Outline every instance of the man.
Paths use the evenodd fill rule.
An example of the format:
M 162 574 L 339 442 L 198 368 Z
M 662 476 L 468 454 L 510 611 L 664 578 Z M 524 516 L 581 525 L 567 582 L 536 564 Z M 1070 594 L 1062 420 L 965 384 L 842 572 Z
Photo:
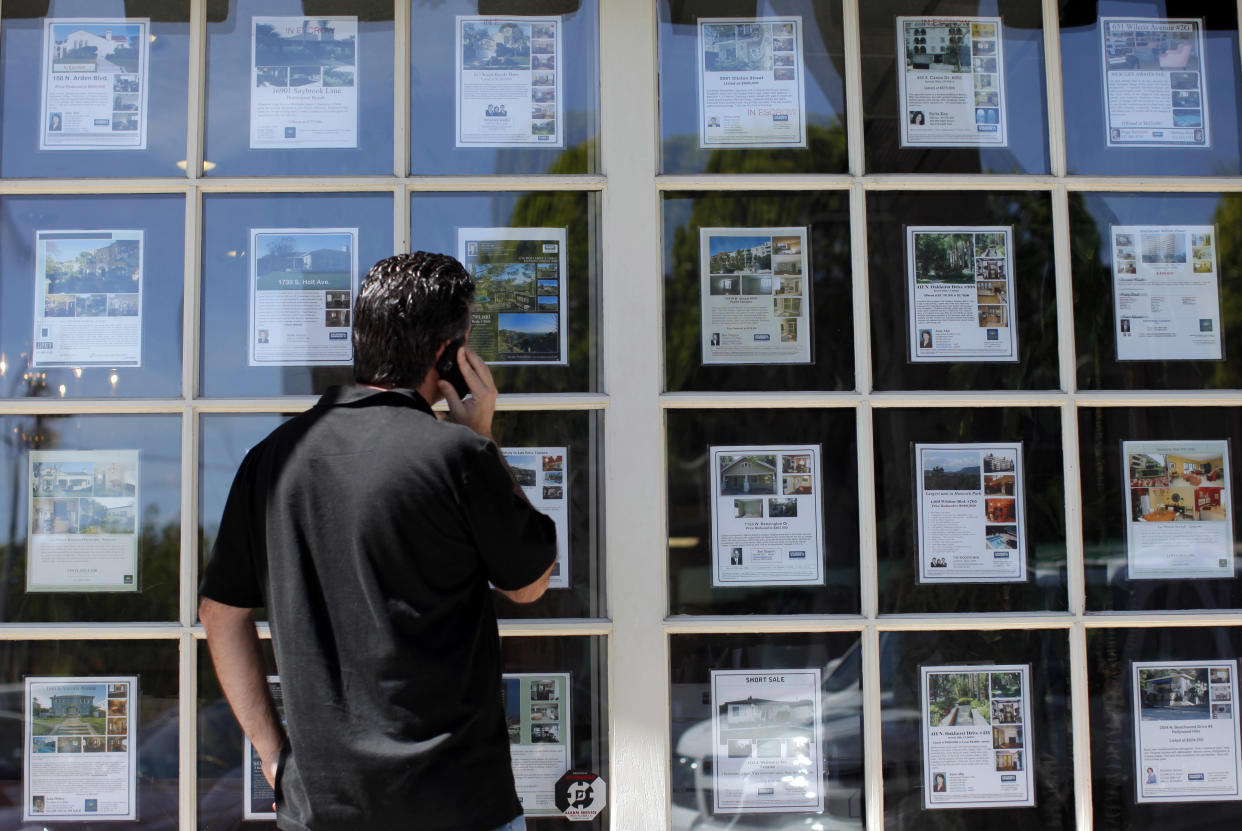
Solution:
M 292 831 L 342 831 L 400 829 L 475 831 L 524 828 L 512 777 L 505 718 L 501 708 L 499 640 L 488 583 L 517 603 L 531 602 L 544 593 L 556 554 L 552 519 L 531 508 L 504 463 L 490 433 L 497 391 L 485 362 L 463 345 L 456 354 L 471 395 L 463 401 L 434 367 L 447 348 L 468 334 L 473 282 L 455 258 L 420 252 L 377 262 L 362 285 L 354 312 L 355 386 L 329 390 L 313 408 L 281 426 L 246 455 L 234 482 L 201 588 L 200 616 L 221 685 L 276 794 L 278 827 Z M 253 606 L 267 609 L 288 724 L 287 743 L 266 686 L 264 667 L 251 613 Z M 436 419 L 429 405 L 446 398 L 452 423 Z

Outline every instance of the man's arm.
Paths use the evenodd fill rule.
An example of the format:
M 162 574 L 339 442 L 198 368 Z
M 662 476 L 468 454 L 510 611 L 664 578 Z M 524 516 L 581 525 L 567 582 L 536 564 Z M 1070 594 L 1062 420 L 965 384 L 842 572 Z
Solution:
M 238 722 L 260 756 L 264 776 L 274 788 L 276 769 L 285 737 L 266 680 L 266 674 L 258 637 L 249 609 L 231 606 L 203 597 L 200 602 L 199 615 L 206 631 L 210 654 L 220 684 Z
M 514 590 L 495 589 L 500 593 L 512 601 L 519 604 L 527 604 L 535 602 L 544 594 L 548 587 L 551 574 L 555 566 L 555 560 L 541 576 L 527 586 Z

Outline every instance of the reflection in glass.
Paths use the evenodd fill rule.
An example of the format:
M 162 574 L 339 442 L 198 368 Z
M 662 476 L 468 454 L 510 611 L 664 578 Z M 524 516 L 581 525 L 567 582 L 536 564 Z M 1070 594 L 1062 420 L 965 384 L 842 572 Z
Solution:
M 483 289 L 476 297 L 476 304 L 486 302 L 514 310 L 537 309 L 562 294 L 567 298 L 564 310 L 515 317 L 548 321 L 545 331 L 567 328 L 568 363 L 501 361 L 489 365 L 501 393 L 548 392 L 587 392 L 597 390 L 599 367 L 598 323 L 599 303 L 598 193 L 553 191 L 520 193 L 415 193 L 411 199 L 411 249 L 450 253 L 471 264 L 476 281 Z M 567 246 L 565 279 L 555 287 L 559 295 L 552 295 L 552 277 L 546 277 L 540 287 L 537 272 L 533 281 L 527 268 L 496 276 L 516 278 L 511 296 L 476 260 L 461 229 L 477 229 L 468 235 L 473 239 L 495 238 L 522 234 L 517 229 L 564 229 Z M 515 332 L 512 353 L 528 348 L 523 337 L 532 333 Z M 485 336 L 486 325 L 475 324 L 480 330 L 471 334 L 472 340 Z M 487 292 L 487 286 L 499 286 L 500 292 Z M 534 297 L 525 287 L 535 282 Z M 550 275 L 550 262 L 539 267 Z
M 410 169 L 413 174 L 585 174 L 598 172 L 599 94 L 599 14 L 596 0 L 557 4 L 522 2 L 481 6 L 469 0 L 418 0 L 411 7 L 411 54 Z M 486 72 L 486 67 L 513 66 L 516 78 L 507 78 L 507 88 Z M 513 24 L 511 30 L 489 31 L 483 20 Z M 457 33 L 457 16 L 464 16 L 464 43 Z M 503 64 L 511 50 L 521 58 Z M 456 77 L 460 57 L 463 70 L 460 79 Z M 528 122 L 531 131 L 520 139 Z M 456 97 L 463 96 L 461 111 Z
M 1242 168 L 1239 143 L 1240 116 L 1237 95 L 1242 83 L 1238 62 L 1238 21 L 1236 5 L 1203 0 L 1153 3 L 1142 0 L 1100 0 L 1096 2 L 1062 3 L 1060 14 L 1062 73 L 1068 81 L 1065 87 L 1065 123 L 1069 174 L 1112 175 L 1237 175 Z M 1167 91 L 1168 99 L 1143 98 L 1146 111 L 1140 116 L 1128 112 L 1124 97 L 1108 121 L 1108 90 L 1122 97 L 1134 84 L 1126 76 L 1131 72 L 1141 73 L 1139 83 L 1154 83 Z M 1143 26 L 1166 18 L 1190 19 L 1194 28 L 1202 20 L 1202 39 Z M 1100 30 L 1102 17 L 1138 19 L 1136 34 L 1128 27 L 1108 38 Z M 1155 124 L 1172 128 L 1167 131 L 1137 129 L 1130 125 Z
M 1060 412 L 1056 407 L 1037 408 L 875 409 L 876 484 L 880 609 L 884 614 L 938 612 L 951 609 L 960 612 L 1065 610 L 1066 606 L 1066 548 Z M 1013 583 L 919 583 L 914 451 L 916 443 L 1022 442 L 1023 505 L 1026 516 L 1027 580 Z
M 313 10 L 294 0 L 229 0 L 226 17 L 220 7 L 208 12 L 206 107 L 203 168 L 206 175 L 290 175 L 391 174 L 393 153 L 393 24 L 391 7 L 371 3 L 361 10 L 349 2 L 316 3 Z M 299 93 L 291 105 L 281 92 Z M 268 65 L 255 66 L 255 58 Z
M 664 0 L 659 5 L 660 112 L 663 173 L 841 173 L 848 168 L 845 133 L 844 54 L 841 4 L 832 0 L 798 0 L 775 7 L 753 5 L 705 10 Z M 804 94 L 805 148 L 704 146 L 699 133 L 711 136 L 729 126 L 728 118 L 744 116 L 734 108 L 700 109 L 699 73 L 700 50 L 699 18 L 726 17 L 730 22 L 710 25 L 705 33 L 705 66 L 758 64 L 771 70 L 771 80 L 758 89 L 780 95 L 779 86 L 801 82 Z M 737 19 L 780 19 L 776 31 L 763 32 L 752 23 L 732 24 Z M 802 51 L 797 50 L 797 28 L 788 22 L 791 17 L 800 19 Z M 781 138 L 780 124 L 771 124 L 771 138 Z M 757 121 L 747 129 L 762 132 Z
M 1086 389 L 1214 389 L 1242 387 L 1242 362 L 1233 354 L 1242 340 L 1242 317 L 1228 290 L 1242 271 L 1239 248 L 1233 239 L 1242 211 L 1242 199 L 1236 194 L 1071 193 L 1069 197 L 1078 385 Z M 1183 238 L 1187 248 L 1173 269 L 1193 269 L 1209 263 L 1217 276 L 1219 315 L 1206 311 L 1201 315 L 1219 327 L 1218 340 L 1225 360 L 1118 360 L 1117 337 L 1124 337 L 1115 310 L 1116 271 L 1131 273 L 1144 265 L 1133 258 L 1155 259 L 1139 250 L 1140 238 L 1133 248 L 1118 244 L 1114 256 L 1113 227 L 1134 225 L 1167 226 L 1170 231 L 1191 226 L 1211 226 L 1201 246 Z M 1180 311 L 1181 302 L 1155 310 L 1146 296 L 1131 301 L 1134 315 L 1167 317 Z M 1156 355 L 1173 355 L 1172 340 L 1155 340 Z M 1178 297 L 1189 294 L 1173 273 Z M 1208 257 L 1193 257 L 1197 248 Z M 1130 338 L 1139 336 L 1137 328 Z
M 0 271 L 5 277 L 0 289 L 0 397 L 116 398 L 177 396 L 181 389 L 182 308 L 184 280 L 184 195 L 98 196 L 13 196 L 0 197 Z
M 185 176 L 189 51 L 189 0 L 172 0 L 158 4 L 158 9 L 115 0 L 53 0 L 42 3 L 5 3 L 0 31 L 0 51 L 6 56 L 0 72 L 0 175 L 6 178 L 160 176 Z M 107 79 L 107 89 L 69 79 L 48 83 L 44 77 L 44 25 L 51 20 L 83 21 L 81 25 L 58 24 L 55 37 L 83 32 L 81 51 L 62 54 L 80 60 L 79 66 L 94 66 Z M 116 39 L 130 34 L 133 38 L 121 47 Z M 144 73 L 140 57 L 145 51 L 147 62 Z M 106 55 L 96 64 L 101 48 Z
M 283 274 L 300 280 L 306 272 L 315 271 L 337 291 L 305 292 L 322 306 L 327 329 L 319 327 L 317 317 L 308 328 L 325 344 L 349 343 L 322 338 L 349 333 L 349 312 L 353 300 L 338 293 L 350 284 L 342 272 L 348 265 L 342 249 L 355 242 L 352 259 L 359 271 L 353 282 L 359 285 L 374 262 L 392 255 L 392 197 L 388 194 L 321 193 L 317 194 L 209 194 L 203 198 L 203 226 L 200 395 L 209 396 L 317 395 L 333 384 L 352 383 L 352 367 L 339 364 L 343 352 L 330 345 L 321 346 L 318 358 L 299 358 L 297 352 L 273 352 L 273 330 L 256 324 L 257 303 L 251 277 L 267 276 L 256 288 L 279 288 Z M 272 245 L 252 250 L 256 229 L 282 232 L 268 235 Z M 266 307 L 265 318 L 279 321 L 281 315 Z M 272 365 L 253 365 L 253 356 L 271 360 Z M 312 365 L 310 360 L 333 360 L 336 364 Z M 280 296 L 283 292 L 272 290 L 260 294 Z M 280 366 L 285 361 L 300 363 Z
M 1072 766 L 1066 763 L 1071 754 L 1069 728 L 1069 665 L 1068 640 L 1063 630 L 1014 632 L 881 632 L 879 638 L 883 736 L 885 827 L 891 829 L 921 829 L 973 831 L 1000 827 L 1033 831 L 1049 827 L 1073 827 L 1074 795 Z M 920 686 L 921 665 L 974 665 L 982 669 L 995 664 L 1029 664 L 1030 670 L 1029 734 L 1033 742 L 1021 763 L 1034 765 L 1035 808 L 978 808 L 970 810 L 924 810 L 923 805 L 923 759 L 922 722 L 924 706 Z M 1008 718 L 998 707 L 996 719 Z
M 178 619 L 181 448 L 180 417 L 164 415 L 83 415 L 77 416 L 13 415 L 0 417 L 0 560 L 6 589 L 0 596 L 0 621 L 169 621 Z M 117 532 L 133 528 L 137 535 L 137 591 L 117 591 L 114 584 L 105 591 L 76 590 L 27 593 L 28 558 L 42 552 L 39 575 L 65 577 L 71 565 L 58 564 L 57 543 L 78 533 L 77 545 L 97 545 L 98 532 Z M 29 480 L 31 451 L 81 451 L 83 459 L 108 455 L 114 461 L 137 454 L 137 475 L 127 470 L 118 477 L 115 490 L 104 469 L 86 479 L 84 465 L 64 464 L 56 483 Z M 137 505 L 132 500 L 110 495 L 126 493 L 128 483 L 136 483 Z M 29 534 L 51 534 L 40 541 L 33 554 L 28 548 Z M 31 521 L 31 507 L 45 522 Z
M 670 640 L 671 777 L 672 783 L 671 827 L 676 831 L 715 827 L 800 829 L 812 827 L 861 828 L 863 823 L 863 774 L 861 640 L 854 632 L 813 635 L 758 635 L 741 634 L 673 636 Z M 768 727 L 744 731 L 751 735 L 735 741 L 727 752 L 734 762 L 743 755 L 780 760 L 801 746 L 822 771 L 823 810 L 741 814 L 730 811 L 717 813 L 717 777 L 721 772 L 719 754 L 713 735 L 713 716 L 728 718 L 727 710 L 712 711 L 712 670 L 814 670 L 820 678 L 817 703 L 821 716 L 817 723 L 778 713 L 770 713 L 785 730 Z M 757 693 L 750 703 L 762 706 L 765 696 Z M 803 741 L 811 735 L 820 739 L 818 745 Z M 806 790 L 820 790 L 811 782 Z M 779 683 L 770 692 L 780 691 Z
M 872 358 L 877 390 L 907 390 L 1056 389 L 1059 378 L 1051 200 L 1044 192 L 902 192 L 871 192 L 867 194 L 869 286 L 872 327 Z M 910 226 L 956 226 L 1012 227 L 1014 273 L 1009 276 L 1009 306 L 1017 326 L 1017 362 L 910 363 L 909 334 L 909 268 L 906 229 Z M 981 325 L 995 325 L 995 319 L 984 320 L 984 314 L 992 308 L 985 297 L 977 305 Z M 990 288 L 996 281 L 984 280 L 983 285 Z
M 1089 718 L 1091 729 L 1091 772 L 1094 827 L 1103 831 L 1154 831 L 1186 825 L 1190 816 L 1196 829 L 1223 831 L 1237 827 L 1238 801 L 1203 801 L 1192 803 L 1138 803 L 1134 746 L 1132 664 L 1136 661 L 1235 661 L 1242 652 L 1242 631 L 1235 627 L 1208 628 L 1118 629 L 1087 629 L 1087 682 L 1090 689 Z M 1194 754 L 1194 745 L 1183 748 Z M 1237 738 L 1236 720 L 1232 731 Z
M 670 614 L 853 614 L 858 612 L 858 507 L 855 477 L 855 419 L 852 409 L 783 410 L 742 410 L 669 410 L 667 417 L 668 453 L 669 584 Z M 820 514 L 823 518 L 823 585 L 713 586 L 713 552 L 710 446 L 769 445 L 803 446 L 820 442 L 823 470 Z
M 1080 460 L 1083 483 L 1083 526 L 1087 608 L 1096 611 L 1156 611 L 1242 607 L 1237 565 L 1224 579 L 1133 579 L 1130 575 L 1126 521 L 1129 484 L 1126 477 L 1141 475 L 1142 469 L 1129 473 L 1128 460 L 1122 457 L 1122 441 L 1201 442 L 1227 440 L 1232 449 L 1242 440 L 1235 412 L 1228 407 L 1119 408 L 1083 408 L 1079 410 Z M 1183 488 L 1180 480 L 1170 481 L 1168 488 L 1158 479 L 1149 480 L 1156 493 L 1140 504 L 1154 508 L 1168 504 L 1180 517 L 1186 517 L 1185 503 L 1208 497 L 1206 475 L 1191 474 L 1205 481 Z M 1237 481 L 1224 484 L 1230 500 L 1227 510 L 1236 528 Z
M 981 3 L 976 0 L 938 0 L 915 7 L 900 0 L 877 0 L 859 5 L 863 41 L 862 74 L 867 171 L 885 173 L 1049 173 L 1049 157 L 1042 13 L 1039 4 L 1016 0 Z M 915 104 L 901 107 L 899 85 L 905 83 L 907 95 L 919 90 L 919 78 L 942 71 L 961 76 L 969 70 L 975 88 L 963 119 L 968 129 L 972 119 L 980 126 L 981 146 L 918 146 L 919 137 L 937 133 L 941 129 L 935 115 Z M 897 16 L 917 14 L 936 17 L 1000 17 L 999 41 L 986 38 L 994 24 L 987 21 L 967 34 L 936 27 L 915 27 L 918 32 L 902 33 L 902 49 L 915 50 L 909 55 L 910 73 L 903 79 L 898 74 L 906 71 L 907 55 L 898 55 Z M 1006 146 L 994 146 L 992 126 L 1000 127 L 1001 112 L 1005 115 Z M 940 144 L 965 143 L 959 133 Z M 903 135 L 916 145 L 902 147 Z M 970 41 L 965 49 L 960 48 L 958 38 Z
M 798 191 L 794 192 L 700 193 L 672 192 L 664 194 L 663 209 L 665 252 L 665 387 L 671 391 L 695 390 L 788 389 L 840 390 L 853 388 L 853 339 L 848 194 L 842 191 Z M 807 275 L 784 276 L 777 266 L 801 267 L 799 257 L 776 256 L 776 265 L 768 267 L 768 284 L 749 278 L 746 291 L 772 295 L 768 302 L 801 295 L 808 314 L 797 320 L 807 331 L 792 330 L 805 344 L 812 363 L 764 363 L 762 357 L 740 357 L 737 364 L 708 364 L 703 355 L 701 228 L 758 229 L 775 227 L 804 228 L 810 249 Z M 738 287 L 710 285 L 709 292 L 743 292 L 739 277 Z M 785 321 L 778 306 L 769 322 Z M 765 272 L 761 264 L 747 268 L 759 275 Z

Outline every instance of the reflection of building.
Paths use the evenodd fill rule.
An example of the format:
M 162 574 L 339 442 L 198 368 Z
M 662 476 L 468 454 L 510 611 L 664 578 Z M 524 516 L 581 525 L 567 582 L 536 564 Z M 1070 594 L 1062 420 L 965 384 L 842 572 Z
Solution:
M 93 713 L 94 696 L 76 694 L 72 695 L 51 695 L 51 715 L 55 717 L 76 716 L 89 716 Z

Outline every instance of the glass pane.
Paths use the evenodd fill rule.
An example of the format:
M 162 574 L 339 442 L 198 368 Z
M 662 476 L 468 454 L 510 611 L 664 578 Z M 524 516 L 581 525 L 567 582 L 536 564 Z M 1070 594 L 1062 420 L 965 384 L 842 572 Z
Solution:
M 597 0 L 555 3 L 524 1 L 482 4 L 468 0 L 418 0 L 411 5 L 411 172 L 415 174 L 585 174 L 598 172 L 599 94 L 599 17 Z M 463 37 L 462 73 L 459 79 L 456 49 Z M 511 70 L 517 78 L 497 76 L 490 68 Z M 458 19 L 464 17 L 462 34 L 457 34 Z M 527 71 L 527 59 L 533 55 L 533 66 Z
M 189 49 L 189 0 L 137 4 L 120 0 L 52 0 L 48 2 L 5 3 L 0 44 L 5 59 L 0 71 L 0 176 L 8 178 L 64 177 L 185 176 Z M 77 60 L 70 66 L 88 69 L 96 81 L 72 78 L 44 81 L 45 37 L 61 45 L 63 61 Z M 79 52 L 63 52 L 63 44 L 76 35 Z M 45 22 L 60 21 L 45 33 Z M 57 57 L 56 67 L 66 66 Z
M 595 192 L 560 192 L 415 194 L 411 198 L 411 249 L 452 253 L 470 269 L 476 280 L 476 294 L 470 343 L 488 362 L 501 393 L 552 392 L 590 392 L 598 389 L 599 361 L 599 195 Z
M 668 458 L 669 591 L 671 614 L 855 614 L 859 612 L 858 509 L 856 470 L 855 412 L 851 409 L 729 410 L 670 410 L 667 414 Z M 790 558 L 784 570 L 775 561 L 771 570 L 752 581 L 760 585 L 713 585 L 713 575 L 729 562 L 735 545 L 746 547 L 759 544 L 752 534 L 743 542 L 727 542 L 732 525 L 721 525 L 721 544 L 713 536 L 713 447 L 774 446 L 806 447 L 819 445 L 820 499 L 799 499 L 795 512 L 808 512 L 799 520 L 786 523 L 810 535 L 817 523 L 822 527 L 822 550 L 816 552 L 814 539 L 798 549 L 779 553 Z M 746 498 L 723 496 L 718 499 L 723 518 L 746 515 L 738 502 L 747 503 L 767 517 L 773 508 L 767 503 L 789 501 L 782 496 Z M 800 576 L 809 565 L 823 577 L 822 585 L 810 585 L 804 578 L 786 579 L 791 564 Z M 777 493 L 773 484 L 742 485 L 721 492 Z M 821 557 L 818 570 L 805 558 Z M 798 493 L 781 482 L 782 493 Z
M 227 17 L 210 16 L 208 23 L 204 173 L 208 175 L 290 175 L 393 174 L 393 25 L 391 5 L 374 3 L 324 2 L 305 4 L 296 0 L 229 0 Z M 265 64 L 256 68 L 252 54 Z
M 102 196 L 0 196 L 0 272 L 6 276 L 0 288 L 0 398 L 59 396 L 64 398 L 171 397 L 181 394 L 185 197 L 176 195 Z
M 1242 269 L 1234 236 L 1242 201 L 1237 194 L 1150 194 L 1070 193 L 1071 251 L 1073 259 L 1075 326 L 1079 387 L 1087 389 L 1193 389 L 1242 387 L 1242 359 L 1229 353 L 1242 339 L 1242 322 L 1234 305 L 1221 294 L 1221 286 L 1231 285 Z M 1177 247 L 1166 256 L 1154 250 L 1143 251 L 1164 239 Z M 1118 316 L 1118 280 L 1124 280 L 1125 310 Z M 1138 235 L 1133 248 L 1114 242 L 1122 234 Z M 1224 360 L 1202 357 L 1213 351 Z M 1126 354 L 1119 354 L 1119 341 L 1125 342 Z
M 0 471 L 0 529 L 0 550 L 3 554 L 5 592 L 0 597 L 0 619 L 7 621 L 174 621 L 179 619 L 181 428 L 179 415 L 132 415 L 30 416 L 0 416 Z
M 1065 124 L 1069 173 L 1096 175 L 1237 175 L 1241 170 L 1238 92 L 1242 85 L 1237 57 L 1239 48 L 1237 7 L 1211 0 L 1100 0 L 1093 2 L 1061 3 L 1060 30 L 1063 75 L 1065 79 Z M 1142 114 L 1129 114 L 1124 96 L 1145 81 L 1169 92 L 1170 100 L 1152 111 L 1150 93 L 1144 91 Z M 1168 43 L 1169 34 L 1145 21 L 1180 19 L 1195 21 L 1193 33 L 1175 36 L 1179 43 Z M 1140 26 L 1122 29 L 1106 47 L 1101 30 L 1102 18 L 1138 19 Z M 1112 121 L 1107 120 L 1109 93 L 1119 100 Z M 1136 129 L 1146 119 L 1157 126 Z M 1157 73 L 1152 75 L 1129 76 L 1130 72 Z
M 1237 801 L 1197 801 L 1193 803 L 1136 802 L 1139 785 L 1136 769 L 1133 681 L 1133 661 L 1219 661 L 1233 665 L 1232 673 L 1237 673 L 1237 657 L 1242 651 L 1242 630 L 1230 627 L 1205 628 L 1127 629 L 1087 629 L 1087 679 L 1091 692 L 1089 703 L 1092 767 L 1091 771 L 1094 827 L 1103 831 L 1154 831 L 1185 825 L 1190 816 L 1196 829 L 1223 831 L 1236 827 L 1238 812 Z M 1178 735 L 1202 738 L 1192 722 L 1185 721 Z M 1194 717 L 1190 712 L 1200 706 L 1167 715 Z M 1188 744 L 1180 749 L 1194 755 L 1200 749 Z M 1169 764 L 1177 764 L 1184 755 L 1171 753 Z M 1237 722 L 1231 719 L 1233 737 L 1237 741 Z
M 999 828 L 1020 829 L 1073 828 L 1074 792 L 1069 725 L 1069 658 L 1065 631 L 992 632 L 894 632 L 880 632 L 880 658 L 886 829 L 927 829 L 963 831 Z M 1019 770 L 1032 766 L 1034 807 L 981 807 L 969 810 L 924 809 L 923 710 L 920 667 L 925 666 L 986 666 L 1028 664 L 1030 700 L 1025 710 L 1031 721 L 1028 731 L 1034 745 L 1020 752 Z
M 599 617 L 604 615 L 605 582 L 600 517 L 602 464 L 597 450 L 602 444 L 602 415 L 596 411 L 550 412 L 503 411 L 496 414 L 492 431 L 515 467 L 532 467 L 538 483 L 528 489 L 536 506 L 552 515 L 567 546 L 567 554 L 560 558 L 563 569 L 553 577 L 552 588 L 537 602 L 520 606 L 495 593 L 496 613 L 501 618 L 560 618 Z M 199 578 L 210 556 L 232 481 L 247 451 L 293 414 L 204 414 L 200 422 L 199 517 Z M 522 447 L 544 450 L 539 461 L 522 455 Z M 560 470 L 555 470 L 555 456 L 560 456 Z M 555 490 L 542 490 L 561 487 L 559 499 Z M 263 620 L 262 609 L 255 615 Z M 546 454 L 552 463 L 541 460 Z
M 352 383 L 349 312 L 356 289 L 372 264 L 393 254 L 391 194 L 208 194 L 203 197 L 203 233 L 200 395 L 208 396 L 317 395 L 333 384 Z M 294 272 L 300 280 L 311 274 L 337 291 L 312 289 L 295 292 L 279 291 L 283 275 Z M 301 294 L 308 303 L 277 305 L 289 293 Z M 349 249 L 349 257 L 341 256 L 341 248 Z M 287 337 L 289 346 L 275 343 Z M 353 269 L 352 281 L 344 273 Z
M 872 192 L 867 194 L 869 277 L 873 365 L 877 390 L 1057 389 L 1059 384 L 1051 199 L 1046 192 L 901 192 Z M 1009 302 L 999 307 L 1016 321 L 1016 362 L 948 360 L 944 362 L 911 362 L 910 260 L 907 231 L 914 226 L 937 229 L 1008 228 L 1013 250 L 1010 261 L 1014 272 L 1004 283 L 1010 293 Z M 962 332 L 993 328 L 1002 336 L 1005 328 L 982 316 L 990 308 L 982 290 L 999 281 L 990 279 L 977 284 L 977 294 L 956 305 L 930 304 L 925 312 L 935 339 L 941 331 Z M 986 276 L 981 263 L 963 265 L 962 275 L 944 281 L 967 287 Z M 977 309 L 979 323 L 973 323 Z
M 3 668 L 4 727 L 0 747 L 0 786 L 6 794 L 6 804 L 0 811 L 4 825 L 13 828 L 119 826 L 115 823 L 82 823 L 85 814 L 76 822 L 53 822 L 22 823 L 24 762 L 24 679 L 29 676 L 46 677 L 62 676 L 112 678 L 119 676 L 137 677 L 137 697 L 130 693 L 130 753 L 136 752 L 136 821 L 124 823 L 124 827 L 143 829 L 169 829 L 178 826 L 178 643 L 174 640 L 147 641 L 49 640 L 43 641 L 6 641 L 0 645 L 0 664 Z
M 880 604 L 881 613 L 1064 611 L 1066 607 L 1066 550 L 1060 409 L 1036 408 L 875 409 L 876 485 Z M 915 444 L 980 444 L 1021 442 L 1022 485 L 1017 486 L 1026 523 L 1014 531 L 1025 537 L 1026 580 L 1014 582 L 920 582 L 918 499 L 915 476 L 923 475 L 915 465 Z M 960 515 L 942 516 L 940 522 L 959 522 L 960 535 L 1007 527 L 986 525 L 983 516 L 973 515 L 970 522 Z M 930 541 L 923 556 L 934 557 Z M 979 552 L 985 559 L 995 554 L 990 549 Z
M 1168 474 L 1157 469 L 1149 481 L 1136 481 L 1143 470 L 1128 471 L 1134 451 L 1160 449 L 1135 447 L 1123 457 L 1123 442 L 1161 442 L 1181 444 L 1198 471 L 1205 462 L 1213 470 L 1220 468 L 1195 450 L 1210 450 L 1227 441 L 1224 455 L 1242 439 L 1242 430 L 1232 408 L 1199 407 L 1191 408 L 1081 408 L 1078 413 L 1083 494 L 1083 527 L 1088 608 L 1097 611 L 1151 611 L 1242 607 L 1237 564 L 1228 569 L 1228 539 L 1235 523 L 1237 474 L 1227 467 L 1229 482 L 1218 473 L 1186 473 L 1182 468 Z M 1216 551 L 1208 566 L 1218 565 L 1215 556 L 1224 556 L 1226 567 L 1217 578 L 1205 578 L 1200 559 Z M 1185 560 L 1171 555 L 1166 564 L 1153 558 L 1161 547 L 1159 534 L 1168 534 L 1166 546 L 1173 543 Z M 1224 512 L 1218 504 L 1204 512 L 1199 505 L 1224 482 Z M 1192 560 L 1183 542 L 1200 541 L 1202 555 Z M 1132 541 L 1137 560 L 1127 556 L 1127 537 Z M 1176 459 L 1160 458 L 1171 469 L 1178 467 Z M 1146 569 L 1164 565 L 1157 578 Z M 1176 572 L 1189 569 L 1192 577 L 1179 577 Z M 1181 522 L 1199 518 L 1184 531 Z M 1222 523 L 1206 521 L 1220 516 L 1228 520 Z M 1134 569 L 1144 577 L 1130 576 Z M 1197 441 L 1201 447 L 1185 447 Z
M 791 0 L 776 2 L 705 5 L 662 0 L 659 5 L 660 123 L 663 173 L 842 173 L 848 169 L 845 129 L 844 52 L 841 2 L 830 0 Z M 723 67 L 749 68 L 742 51 L 756 52 L 756 65 L 772 70 L 772 77 L 749 90 L 758 104 L 789 110 L 770 123 L 750 122 L 728 139 L 718 138 L 717 131 L 730 127 L 731 120 L 745 120 L 742 110 L 749 101 L 700 107 L 700 20 L 716 18 L 729 29 L 715 48 L 716 31 L 706 30 L 704 60 L 720 60 Z M 731 26 L 762 22 L 764 18 L 777 19 L 780 31 L 736 32 Z M 709 83 L 720 84 L 719 95 L 727 79 L 715 70 L 706 74 Z M 772 55 L 771 62 L 765 61 L 762 52 Z
M 665 385 L 671 391 L 772 389 L 841 390 L 854 388 L 852 293 L 850 276 L 849 195 L 844 191 L 799 191 L 795 192 L 699 193 L 666 193 L 663 197 L 665 285 Z M 781 232 L 796 234 L 788 239 L 799 243 L 804 234 L 809 251 L 748 263 L 729 263 L 714 270 L 749 283 L 752 274 L 757 275 L 754 298 L 717 297 L 714 284 L 704 299 L 702 269 L 705 244 L 714 263 L 744 246 L 781 244 Z M 738 344 L 730 357 L 711 357 L 714 328 L 723 328 Z M 785 310 L 769 305 L 799 297 L 806 307 L 799 316 L 781 317 Z M 737 287 L 737 292 L 750 293 L 750 285 Z M 703 299 L 709 301 L 704 325 Z M 706 358 L 734 363 L 705 363 Z M 705 349 L 704 328 L 709 332 Z
M 859 5 L 863 43 L 862 74 L 867 171 L 889 173 L 1049 173 L 1049 156 L 1043 22 L 1040 5 L 1022 0 L 936 0 L 913 7 L 902 0 L 880 0 Z M 971 22 L 971 34 L 945 34 L 949 28 L 929 19 L 930 27 L 915 26 L 926 18 L 964 18 L 984 18 Z M 909 32 L 902 28 L 902 55 L 898 55 L 898 16 L 911 16 Z M 997 17 L 1001 23 L 998 40 L 985 37 L 993 34 Z M 953 39 L 970 38 L 969 46 Z
M 808 828 L 861 829 L 864 821 L 861 642 L 856 633 L 755 635 L 675 635 L 670 638 L 671 779 L 672 785 L 671 828 L 676 831 L 706 828 Z M 740 727 L 721 759 L 713 732 L 713 719 L 718 711 L 723 717 L 739 676 L 745 683 L 745 670 L 803 670 L 820 684 L 815 694 L 821 718 L 794 724 L 777 714 L 781 729 Z M 753 757 L 756 765 L 780 765 L 803 737 L 819 742 L 807 756 L 822 772 L 822 786 L 807 785 L 807 791 L 818 790 L 822 798 L 822 811 L 817 804 L 808 809 L 738 814 L 722 786 L 735 784 L 740 777 L 724 768 Z M 756 699 L 781 700 L 782 693 L 796 699 L 799 687 L 774 683 L 753 694 Z M 712 686 L 714 670 L 718 686 L 715 700 Z M 749 799 L 758 801 L 758 794 L 750 792 Z
M 565 744 L 566 769 L 592 771 L 606 777 L 608 758 L 607 644 L 603 637 L 502 637 L 502 673 L 519 676 L 514 683 L 531 680 L 528 676 L 568 674 L 567 697 L 558 708 L 544 707 L 539 720 L 525 719 L 524 727 L 546 726 L 555 712 L 562 742 L 543 742 L 544 749 L 553 744 Z M 243 827 L 243 735 L 220 690 L 205 642 L 198 642 L 198 827 L 204 831 L 222 831 Z M 539 786 L 529 792 L 519 789 L 527 816 L 528 830 L 564 828 L 564 817 L 550 816 L 543 805 L 551 788 Z M 591 822 L 581 824 L 583 828 L 607 829 L 609 812 L 607 808 Z M 263 642 L 263 650 L 270 672 L 277 672 L 269 640 Z M 536 782 L 554 783 L 563 770 L 536 778 Z M 518 745 L 530 746 L 527 736 L 520 734 Z M 523 751 L 516 745 L 510 749 L 518 759 Z M 532 715 L 541 708 L 538 704 L 531 707 Z

